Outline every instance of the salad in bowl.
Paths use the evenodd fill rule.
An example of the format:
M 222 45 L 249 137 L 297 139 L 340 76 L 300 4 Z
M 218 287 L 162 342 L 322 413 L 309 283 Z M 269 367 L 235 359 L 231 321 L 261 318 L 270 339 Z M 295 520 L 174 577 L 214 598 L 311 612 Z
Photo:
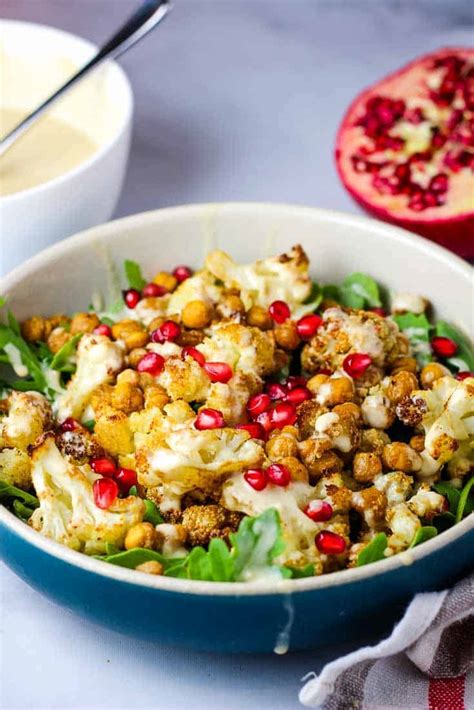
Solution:
M 313 282 L 304 248 L 296 245 L 286 253 L 239 265 L 225 251 L 211 250 L 199 271 L 183 265 L 153 274 L 131 259 L 124 262 L 125 289 L 107 296 L 93 293 L 89 311 L 29 317 L 19 323 L 4 300 L 5 323 L 0 326 L 0 496 L 3 504 L 41 535 L 107 563 L 153 575 L 219 582 L 247 582 L 316 576 L 372 563 L 404 552 L 441 533 L 472 512 L 474 503 L 474 356 L 467 336 L 448 322 L 430 319 L 430 304 L 418 293 L 397 293 L 388 299 L 371 276 L 360 272 L 349 274 L 337 285 Z

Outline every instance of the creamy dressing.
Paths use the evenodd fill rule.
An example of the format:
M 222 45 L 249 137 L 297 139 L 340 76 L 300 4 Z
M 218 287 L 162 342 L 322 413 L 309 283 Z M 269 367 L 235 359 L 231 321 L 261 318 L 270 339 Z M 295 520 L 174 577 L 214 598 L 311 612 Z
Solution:
M 89 158 L 97 151 L 98 147 L 86 134 L 57 117 L 48 114 L 42 118 L 0 158 L 0 195 L 10 195 L 31 188 L 49 181 L 71 170 Z M 0 135 L 4 136 L 25 117 L 25 110 L 1 108 L 0 113 Z

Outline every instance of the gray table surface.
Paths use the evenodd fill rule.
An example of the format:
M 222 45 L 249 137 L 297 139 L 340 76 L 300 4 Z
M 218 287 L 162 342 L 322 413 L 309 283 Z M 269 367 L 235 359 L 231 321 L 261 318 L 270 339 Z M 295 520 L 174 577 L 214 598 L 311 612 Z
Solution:
M 473 38 L 472 7 L 468 0 L 178 0 L 165 24 L 121 61 L 132 82 L 137 103 L 129 171 L 116 216 L 173 204 L 225 200 L 261 200 L 305 203 L 353 212 L 357 209 L 338 183 L 332 156 L 336 125 L 352 97 L 364 86 L 417 55 L 441 46 L 470 45 Z M 302 676 L 342 651 L 336 650 L 285 657 L 220 657 L 161 648 L 97 629 L 49 603 L 1 567 L 0 705 L 4 708 L 69 708 L 254 710 L 298 708 L 297 694 Z M 134 0 L 2 0 L 1 16 L 55 25 L 99 43 L 138 3 Z

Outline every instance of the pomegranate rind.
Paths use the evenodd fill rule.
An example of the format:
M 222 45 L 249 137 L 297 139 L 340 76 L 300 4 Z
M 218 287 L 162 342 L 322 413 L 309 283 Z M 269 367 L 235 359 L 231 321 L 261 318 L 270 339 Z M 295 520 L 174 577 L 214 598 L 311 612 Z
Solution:
M 449 176 L 455 180 L 456 190 L 463 197 L 453 206 L 453 200 L 441 207 L 428 208 L 420 212 L 414 212 L 405 204 L 398 204 L 392 208 L 386 204 L 388 200 L 386 195 L 378 194 L 372 186 L 368 187 L 369 177 L 366 173 L 357 173 L 351 163 L 352 150 L 356 144 L 361 145 L 363 135 L 360 128 L 354 125 L 363 112 L 367 102 L 372 96 L 379 95 L 405 100 L 411 98 L 412 94 L 400 92 L 391 93 L 391 85 L 402 85 L 405 78 L 411 79 L 414 73 L 419 76 L 426 74 L 426 67 L 430 66 L 434 60 L 453 55 L 466 59 L 474 59 L 474 50 L 467 48 L 449 47 L 419 57 L 365 89 L 351 103 L 344 116 L 337 133 L 335 155 L 337 171 L 344 186 L 354 199 L 364 210 L 377 218 L 421 235 L 449 249 L 466 258 L 474 258 L 474 191 L 470 186 L 470 176 L 463 173 L 462 180 L 458 179 L 459 174 Z M 465 202 L 461 208 L 455 209 L 458 202 Z M 410 81 L 408 86 L 417 87 L 416 82 Z

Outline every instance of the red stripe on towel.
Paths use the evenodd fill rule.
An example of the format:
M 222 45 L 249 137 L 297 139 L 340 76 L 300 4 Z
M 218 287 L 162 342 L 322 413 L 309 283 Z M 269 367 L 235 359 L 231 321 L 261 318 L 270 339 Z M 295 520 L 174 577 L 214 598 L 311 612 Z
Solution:
M 429 683 L 428 698 L 429 710 L 465 710 L 464 700 L 465 680 L 465 676 L 461 676 L 454 678 L 447 678 L 431 679 Z

